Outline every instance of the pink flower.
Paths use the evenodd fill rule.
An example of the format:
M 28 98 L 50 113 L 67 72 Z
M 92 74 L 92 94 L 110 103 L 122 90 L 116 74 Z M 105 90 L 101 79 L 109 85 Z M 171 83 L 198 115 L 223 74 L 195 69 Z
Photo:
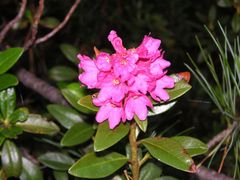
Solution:
M 110 129 L 112 129 L 116 127 L 121 121 L 125 122 L 126 121 L 123 109 L 121 106 L 116 106 L 116 105 L 109 102 L 106 102 L 108 103 L 102 105 L 99 110 L 96 116 L 96 120 L 98 123 L 102 123 L 104 121 L 108 119 Z
M 122 81 L 125 81 L 129 79 L 131 75 L 131 72 L 133 72 L 136 66 L 136 63 L 138 59 L 138 55 L 133 53 L 124 55 L 115 54 L 113 55 L 114 61 L 113 69 L 116 76 L 116 77 L 120 77 Z
M 140 58 L 149 58 L 156 55 L 156 54 L 160 55 L 160 51 L 157 49 L 160 47 L 161 41 L 159 39 L 155 39 L 149 36 L 145 36 L 142 42 L 138 48 L 136 49 L 138 53 Z
M 79 75 L 79 79 L 83 84 L 87 85 L 89 89 L 96 88 L 97 80 L 97 76 L 99 72 L 99 71 L 96 66 L 93 60 L 88 57 L 88 56 L 78 54 L 80 55 L 77 56 L 80 60 L 79 68 L 83 69 L 84 71 L 83 73 Z
M 150 68 L 150 72 L 153 76 L 158 77 L 162 76 L 163 74 L 164 76 L 164 70 L 172 64 L 170 62 L 165 60 L 160 57 L 160 58 L 157 59 L 151 63 Z
M 112 64 L 110 56 L 108 53 L 100 52 L 101 53 L 97 56 L 96 60 L 96 64 L 97 68 L 101 71 L 110 71 L 112 66 Z
M 146 95 L 136 94 L 131 94 L 126 100 L 125 105 L 125 109 L 126 117 L 128 120 L 132 120 L 134 116 L 134 114 L 136 114 L 140 120 L 145 120 L 147 116 L 148 110 L 147 111 L 147 106 L 152 108 L 153 106 L 151 102 L 147 96 Z
M 101 88 L 99 93 L 97 97 L 93 100 L 94 104 L 98 106 L 98 104 L 108 100 L 112 100 L 114 102 L 121 102 L 128 90 L 127 86 L 124 82 L 123 84 L 119 78 L 115 78 L 114 76 L 110 74 L 111 75 L 106 76 L 104 80 L 101 83 Z
M 93 99 L 93 103 L 100 108 L 96 116 L 96 121 L 100 123 L 108 119 L 110 129 L 115 128 L 119 123 L 127 121 L 125 119 L 132 120 L 135 114 L 141 120 L 147 119 L 148 109 L 153 107 L 149 95 L 156 101 L 167 101 L 170 97 L 165 89 L 174 87 L 174 79 L 166 75 L 167 71 L 166 68 L 170 66 L 170 62 L 163 58 L 164 53 L 159 49 L 161 41 L 159 39 L 155 39 L 149 36 L 145 36 L 139 47 L 130 49 L 127 49 L 123 46 L 122 41 L 115 31 L 111 31 L 108 37 L 116 52 L 113 54 L 97 51 L 96 56 L 96 60 L 92 60 L 88 56 L 78 55 L 80 62 L 79 67 L 83 72 L 79 75 L 79 79 L 83 84 L 87 85 L 89 89 L 95 88 L 100 90 L 97 97 Z
M 123 47 L 121 38 L 119 37 L 118 36 L 115 30 L 114 32 L 113 29 L 108 36 L 108 40 L 112 43 L 113 46 L 116 51 L 116 52 L 121 53 L 125 52 L 127 50 Z
M 165 89 L 166 88 L 173 88 L 174 86 L 174 79 L 170 77 L 165 75 L 166 76 L 164 76 L 156 81 L 156 88 L 151 92 L 150 93 L 154 100 L 155 99 L 157 101 L 164 100 L 162 101 L 167 101 L 169 98 L 169 96 Z
M 137 75 L 132 77 L 128 82 L 129 86 L 129 90 L 133 92 L 146 94 L 149 87 L 149 84 L 151 80 L 151 78 L 145 74 L 141 73 L 137 74 Z

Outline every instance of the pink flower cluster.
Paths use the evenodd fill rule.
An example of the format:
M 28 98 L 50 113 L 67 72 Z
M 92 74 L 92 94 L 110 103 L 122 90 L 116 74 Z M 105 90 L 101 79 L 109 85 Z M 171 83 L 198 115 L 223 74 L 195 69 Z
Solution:
M 110 121 L 108 126 L 112 129 L 116 127 L 121 121 L 132 120 L 135 114 L 141 120 L 145 120 L 148 113 L 147 107 L 153 108 L 152 103 L 148 96 L 149 95 L 156 101 L 166 101 L 170 98 L 165 88 L 174 88 L 174 79 L 166 75 L 166 68 L 170 66 L 170 62 L 164 59 L 163 58 L 163 52 L 159 49 L 161 41 L 159 39 L 155 39 L 149 36 L 145 36 L 139 47 L 130 49 L 126 49 L 122 44 L 121 38 L 117 35 L 115 31 L 111 31 L 108 37 L 116 52 L 113 55 L 105 52 L 100 52 L 96 55 L 96 59 L 92 59 L 85 55 L 77 54 L 80 61 L 79 67 L 82 71 L 78 79 L 90 89 L 97 88 L 95 89 L 100 89 L 99 93 L 96 98 L 93 99 L 93 103 L 100 108 L 96 116 L 96 121 L 100 123 L 106 120 Z

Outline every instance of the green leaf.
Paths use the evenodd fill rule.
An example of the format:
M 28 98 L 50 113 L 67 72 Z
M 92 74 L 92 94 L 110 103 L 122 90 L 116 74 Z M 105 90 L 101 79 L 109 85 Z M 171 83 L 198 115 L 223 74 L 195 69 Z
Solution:
M 53 135 L 59 132 L 59 128 L 54 122 L 48 121 L 47 120 L 47 119 L 42 117 L 41 115 L 35 114 L 29 114 L 27 120 L 23 122 L 20 122 L 16 123 L 17 126 L 22 128 L 25 131 L 31 133 L 40 134 Z
M 0 75 L 0 91 L 4 89 L 8 88 L 12 86 L 16 86 L 18 84 L 18 80 L 17 79 L 14 75 L 10 74 L 2 74 L 4 75 Z
M 88 96 L 81 97 L 79 101 L 78 100 L 78 104 L 84 107 L 85 107 L 90 110 L 96 112 L 100 109 L 99 108 L 93 104 L 92 99 L 92 95 L 86 95 Z
M 77 161 L 69 170 L 69 172 L 71 175 L 83 178 L 103 178 L 108 176 L 112 174 L 120 168 L 128 161 L 127 157 L 115 152 L 113 152 L 104 156 L 99 156 L 101 157 L 96 156 L 96 154 L 92 152 L 92 153 L 87 154 Z
M 74 160 L 69 156 L 65 154 L 56 152 L 48 152 L 38 157 L 38 160 L 43 164 L 46 166 L 51 168 L 55 170 L 68 170 L 70 166 L 74 163 Z
M 134 116 L 135 121 L 140 129 L 144 132 L 146 132 L 148 124 L 148 120 L 147 119 L 145 120 L 141 120 L 136 116 Z
M 78 49 L 73 46 L 69 44 L 61 44 L 60 47 L 61 50 L 63 54 L 64 54 L 66 58 L 75 64 L 78 64 L 79 62 L 78 57 L 77 59 Z
M 2 163 L 2 167 L 4 171 L 8 178 L 13 176 L 18 178 L 21 173 L 22 169 L 22 158 L 20 153 L 18 149 L 14 143 L 8 140 L 6 140 L 3 146 L 2 151 L 1 157 Z
M 81 116 L 78 112 L 73 109 L 69 107 L 64 106 L 56 104 L 51 104 L 47 106 L 48 111 L 49 111 L 54 118 L 63 126 L 68 129 L 72 127 L 75 124 L 83 121 Z
M 152 180 L 156 178 L 160 177 L 160 176 L 162 173 L 162 168 L 158 166 L 152 162 L 148 162 L 148 163 L 144 165 L 141 169 L 140 173 L 139 180 Z
M 38 166 L 38 165 L 32 162 L 26 158 L 24 157 L 22 157 L 22 172 L 20 176 L 20 180 L 43 180 L 43 174 L 39 167 Z
M 90 113 L 93 111 L 91 111 L 85 107 L 82 106 L 78 104 L 78 100 L 86 95 L 85 92 L 85 88 L 82 87 L 81 88 L 79 83 L 71 83 L 71 84 L 67 86 L 68 87 L 62 89 L 61 91 L 63 95 L 70 104 L 76 109 L 81 112 L 86 113 Z
M 90 139 L 93 135 L 95 131 L 92 126 L 86 123 L 82 122 L 83 123 L 78 123 L 73 125 L 64 135 L 61 141 L 61 145 L 64 146 L 72 146 L 80 144 L 85 142 Z
M 122 124 L 124 123 L 120 123 L 117 127 L 113 129 L 109 129 L 108 122 L 106 121 L 98 125 L 98 127 L 96 135 L 94 141 L 94 150 L 97 151 L 102 151 L 114 145 L 128 134 L 130 128 L 128 123 Z
M 3 143 L 5 139 L 5 138 L 1 133 L 0 136 L 0 145 L 1 147 Z
M 10 48 L 8 49 L 0 52 L 0 75 L 4 73 L 10 69 L 17 61 L 20 57 L 24 51 L 24 49 L 22 48 Z
M 180 144 L 176 141 L 169 138 L 162 138 L 158 137 L 160 138 L 149 138 L 141 140 L 141 142 L 148 150 L 153 157 L 164 163 L 181 170 L 188 172 L 194 172 L 196 171 L 194 162 L 190 156 Z
M 176 141 L 182 145 L 182 146 L 188 153 L 191 157 L 202 154 L 206 153 L 208 150 L 208 148 L 206 144 L 205 144 L 201 141 L 195 138 L 186 136 L 178 136 L 170 138 Z
M 177 82 L 176 81 L 174 88 L 170 89 L 168 89 L 166 90 L 168 94 L 170 97 L 171 98 L 167 101 L 171 101 L 174 100 L 179 97 L 183 95 L 191 89 L 191 87 L 185 80 L 181 80 Z
M 27 120 L 28 116 L 28 111 L 24 108 L 20 108 L 16 110 L 10 115 L 9 120 L 11 123 L 16 123 L 18 121 L 22 121 L 20 122 Z
M 20 134 L 22 133 L 22 128 L 18 127 L 14 125 L 12 126 L 8 126 L 10 127 L 5 128 L 0 132 L 1 136 L 3 136 L 7 138 L 15 138 Z
M 46 18 L 42 18 L 40 21 L 40 24 L 45 27 L 52 29 L 59 25 L 60 21 L 59 23 L 59 20 L 53 17 L 44 17 Z
M 58 171 L 54 171 L 53 173 L 55 180 L 68 180 L 69 178 L 68 179 L 68 174 L 66 172 Z
M 148 112 L 148 116 L 153 116 L 161 114 L 167 111 L 173 107 L 176 103 L 176 101 L 174 101 L 166 104 L 162 104 L 156 105 L 149 111 Z
M 6 119 L 13 113 L 16 105 L 16 96 L 14 88 L 9 88 L 0 92 L 0 107 L 3 117 Z
M 78 74 L 75 69 L 65 66 L 56 66 L 52 68 L 51 68 L 49 72 L 49 75 L 52 80 L 59 81 L 71 81 L 75 79 L 77 79 Z

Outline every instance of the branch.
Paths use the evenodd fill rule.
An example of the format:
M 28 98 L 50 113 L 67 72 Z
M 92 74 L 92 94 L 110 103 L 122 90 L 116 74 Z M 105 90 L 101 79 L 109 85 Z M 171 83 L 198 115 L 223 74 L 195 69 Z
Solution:
M 20 82 L 27 87 L 38 93 L 45 98 L 51 102 L 54 103 L 65 105 L 65 106 L 68 105 L 67 101 L 64 99 L 58 89 L 48 84 L 48 83 L 41 79 L 36 77 L 35 75 L 22 68 L 23 69 L 18 70 L 16 74 Z
M 41 17 L 43 13 L 44 7 L 44 0 L 39 0 L 39 4 L 37 12 L 35 15 L 31 28 L 24 44 L 24 48 L 27 49 L 32 45 L 33 45 L 35 40 L 36 40 L 36 36 L 38 31 L 38 27 Z
M 229 177 L 224 174 L 218 173 L 215 171 L 207 168 L 203 166 L 202 166 L 198 168 L 196 175 L 197 175 L 199 180 L 233 180 L 233 178 Z
M 46 41 L 52 37 L 64 27 L 67 23 L 74 12 L 79 4 L 81 0 L 76 0 L 74 4 L 72 6 L 62 22 L 49 33 L 42 37 L 38 38 L 35 42 L 35 44 L 38 44 Z
M 198 169 L 197 173 L 196 171 L 196 176 L 198 176 L 199 180 L 233 180 L 233 178 L 229 177 L 224 174 L 219 173 L 213 170 L 207 168 L 203 166 L 200 166 Z M 225 137 L 230 135 L 237 126 L 237 122 L 235 120 L 232 125 L 226 129 L 222 131 L 212 138 L 207 144 L 208 148 L 210 149 L 214 147 L 218 143 L 224 139 Z
M 232 125 L 226 129 L 222 131 L 212 138 L 207 144 L 207 145 L 209 149 L 213 148 L 216 144 L 222 140 L 227 136 L 229 136 L 232 132 L 237 126 L 237 122 L 235 120 Z
M 24 13 L 26 8 L 27 0 L 22 0 L 21 6 L 19 11 L 16 17 L 12 20 L 4 27 L 0 33 L 0 44 L 1 44 L 7 33 L 12 27 L 13 25 L 19 21 L 22 17 Z

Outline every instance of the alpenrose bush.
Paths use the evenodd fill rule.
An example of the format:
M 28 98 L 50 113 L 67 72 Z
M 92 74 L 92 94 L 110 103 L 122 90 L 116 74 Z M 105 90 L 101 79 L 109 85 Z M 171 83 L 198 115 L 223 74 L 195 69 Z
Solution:
M 85 55 L 77 54 L 80 61 L 79 68 L 84 71 L 79 76 L 79 80 L 90 89 L 100 89 L 99 94 L 93 100 L 94 105 L 99 106 L 100 108 L 96 116 L 96 121 L 101 124 L 103 121 L 108 120 L 110 129 L 114 128 L 121 122 L 126 122 L 126 120 L 132 120 L 135 114 L 141 120 L 146 120 L 148 112 L 148 107 L 152 108 L 153 106 L 149 96 L 156 101 L 168 101 L 169 96 L 165 89 L 174 87 L 174 79 L 171 77 L 166 75 L 167 71 L 166 68 L 170 66 L 170 62 L 163 58 L 164 52 L 159 48 L 161 43 L 160 39 L 156 39 L 146 35 L 139 47 L 135 48 L 127 49 L 123 46 L 122 41 L 115 31 L 112 30 L 108 36 L 108 40 L 110 41 L 116 52 L 113 55 L 105 52 L 97 52 L 95 60 Z
M 122 44 L 122 40 L 117 35 L 116 31 L 111 31 L 108 37 L 116 52 L 112 54 L 101 52 L 95 48 L 96 58 L 91 58 L 85 55 L 79 54 L 80 64 L 79 63 L 80 72 L 79 81 L 90 89 L 100 90 L 93 95 L 82 95 L 77 98 L 67 98 L 70 103 L 81 110 L 76 104 L 76 101 L 82 107 L 97 113 L 96 120 L 99 123 L 96 128 L 84 122 L 80 122 L 73 125 L 64 135 L 61 144 L 65 146 L 69 146 L 78 145 L 93 139 L 93 145 L 90 150 L 71 166 L 68 171 L 71 175 L 83 178 L 103 178 L 111 175 L 115 175 L 119 178 L 122 174 L 128 179 L 138 180 L 147 179 L 154 179 L 159 177 L 161 169 L 158 165 L 149 160 L 153 158 L 161 162 L 183 171 L 194 173 L 197 169 L 192 157 L 207 152 L 207 146 L 197 139 L 187 136 L 163 137 L 159 136 L 159 132 L 155 131 L 156 124 L 152 123 L 148 129 L 148 121 L 147 116 L 156 115 L 161 113 L 171 108 L 176 103 L 175 99 L 186 93 L 191 87 L 188 83 L 190 76 L 188 72 L 175 74 L 168 76 L 166 68 L 170 67 L 170 62 L 164 59 L 164 55 L 163 51 L 159 49 L 161 41 L 146 35 L 141 44 L 136 48 L 126 49 Z M 120 145 L 125 147 L 125 155 L 122 154 L 121 147 L 116 153 L 117 148 L 111 148 L 112 146 L 116 147 L 119 141 L 122 141 Z M 66 90 L 74 91 L 77 89 L 82 92 L 83 87 L 78 85 L 72 89 L 69 85 Z M 117 171 L 121 168 L 125 168 L 121 171 Z M 128 140 L 125 138 L 128 134 Z

